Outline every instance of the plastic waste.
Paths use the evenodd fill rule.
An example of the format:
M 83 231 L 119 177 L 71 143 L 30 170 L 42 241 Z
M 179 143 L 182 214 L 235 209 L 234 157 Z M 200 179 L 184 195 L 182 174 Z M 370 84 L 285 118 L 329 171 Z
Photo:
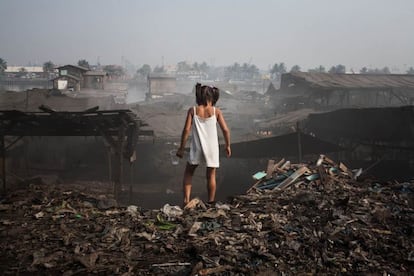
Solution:
M 174 165 L 178 165 L 179 163 L 179 157 L 176 156 L 176 150 L 171 150 L 170 153 L 171 164 Z
M 126 211 L 132 216 L 137 216 L 138 214 L 138 207 L 134 205 L 129 205 L 131 206 L 128 206 Z
M 263 178 L 267 175 L 265 172 L 261 171 L 256 173 L 252 176 L 254 178 L 252 179 L 259 180 Z
M 363 172 L 362 168 L 357 169 L 359 170 L 353 170 L 354 173 L 353 178 L 354 180 L 358 180 L 357 179 Z
M 37 219 L 43 218 L 45 214 L 42 210 L 41 212 L 39 212 L 34 215 L 36 218 Z
M 161 210 L 169 219 L 173 219 L 182 215 L 183 214 L 183 210 L 178 206 L 174 205 L 176 206 L 169 205 L 168 203 L 164 205 Z
M 217 209 L 228 210 L 229 212 L 230 208 L 231 210 L 230 205 L 226 204 L 224 204 L 217 202 L 215 206 Z
M 306 178 L 306 180 L 311 181 L 313 181 L 319 179 L 319 174 L 314 174 L 310 175 L 304 178 Z
M 176 227 L 176 225 L 170 222 L 164 220 L 164 219 L 161 214 L 158 214 L 157 217 L 157 222 L 156 220 L 155 224 L 159 230 L 174 230 Z

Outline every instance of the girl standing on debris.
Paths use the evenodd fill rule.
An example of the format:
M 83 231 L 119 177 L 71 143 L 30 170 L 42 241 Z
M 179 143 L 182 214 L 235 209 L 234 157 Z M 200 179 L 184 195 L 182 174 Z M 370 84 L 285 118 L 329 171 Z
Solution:
M 191 190 L 192 186 L 192 178 L 197 167 L 201 162 L 205 162 L 207 167 L 206 171 L 208 198 L 208 202 L 212 204 L 215 200 L 216 186 L 216 170 L 219 166 L 219 147 L 217 129 L 217 121 L 221 129 L 225 140 L 225 150 L 227 158 L 231 156 L 230 139 L 230 132 L 220 109 L 215 107 L 215 105 L 219 98 L 219 89 L 215 87 L 203 85 L 197 83 L 195 87 L 196 100 L 197 106 L 192 107 L 188 110 L 186 119 L 181 138 L 181 144 L 176 154 L 178 157 L 182 158 L 184 153 L 186 143 L 191 131 L 192 136 L 189 156 L 185 170 L 183 180 L 184 206 L 190 201 Z

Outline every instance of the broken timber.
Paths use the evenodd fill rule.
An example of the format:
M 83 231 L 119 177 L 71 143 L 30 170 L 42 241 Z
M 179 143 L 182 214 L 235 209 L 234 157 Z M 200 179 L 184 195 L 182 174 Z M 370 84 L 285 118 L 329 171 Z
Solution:
M 140 120 L 131 110 L 114 110 L 98 111 L 99 107 L 95 107 L 82 112 L 77 112 L 57 111 L 49 109 L 45 106 L 41 106 L 42 112 L 24 112 L 16 110 L 12 110 L 0 111 L 0 149 L 2 164 L 2 180 L 3 192 L 6 192 L 6 170 L 5 166 L 6 156 L 6 150 L 10 145 L 6 146 L 4 140 L 4 136 L 12 136 L 20 138 L 24 136 L 102 136 L 110 147 L 115 159 L 116 169 L 112 168 L 111 157 L 109 167 L 110 173 L 113 177 L 114 184 L 114 195 L 117 199 L 121 190 L 122 182 L 123 160 L 125 157 L 131 164 L 136 158 L 135 147 L 140 136 L 153 136 L 153 130 L 141 130 L 140 128 L 147 125 Z
M 286 188 L 292 184 L 301 176 L 310 169 L 308 169 L 308 168 L 304 166 L 305 167 L 301 167 L 294 172 L 294 173 L 284 180 L 284 181 L 274 188 L 275 190 L 279 189 L 282 190 Z

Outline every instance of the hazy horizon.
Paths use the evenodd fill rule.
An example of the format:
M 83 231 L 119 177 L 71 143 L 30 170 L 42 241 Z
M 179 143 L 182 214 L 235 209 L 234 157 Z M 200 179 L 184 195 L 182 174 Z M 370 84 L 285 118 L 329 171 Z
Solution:
M 194 62 L 205 62 L 214 66 L 230 65 L 236 62 L 254 64 L 264 71 L 276 63 L 285 62 L 288 68 L 298 63 L 304 70 L 322 65 L 327 68 L 341 63 L 349 69 L 358 70 L 363 67 L 380 68 L 387 66 L 394 72 L 403 72 L 414 65 L 414 1 L 405 0 L 389 1 L 382 0 L 348 1 L 317 0 L 277 1 L 264 0 L 260 1 L 233 0 L 221 1 L 160 0 L 150 1 L 133 0 L 115 1 L 80 0 L 64 1 L 38 0 L 1 0 L 0 5 L 0 32 L 2 39 L 0 46 L 0 57 L 7 61 L 9 66 L 15 65 L 42 64 L 49 60 L 57 64 L 76 64 L 79 59 L 86 59 L 91 64 L 131 64 L 138 67 L 148 63 L 152 66 L 174 65 L 181 61 Z

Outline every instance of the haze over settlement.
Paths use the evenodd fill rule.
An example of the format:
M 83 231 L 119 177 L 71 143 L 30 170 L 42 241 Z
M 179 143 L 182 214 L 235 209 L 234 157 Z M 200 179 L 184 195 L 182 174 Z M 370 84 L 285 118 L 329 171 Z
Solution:
M 152 66 L 175 65 L 181 61 L 205 63 L 215 66 L 227 66 L 236 62 L 253 64 L 262 70 L 268 70 L 276 63 L 284 62 L 289 69 L 298 64 L 305 71 L 321 65 L 327 68 L 340 63 L 357 72 L 363 67 L 382 68 L 386 66 L 394 73 L 403 73 L 414 64 L 414 37 L 409 35 L 413 28 L 414 3 L 409 0 L 388 1 L 384 0 L 350 1 L 330 1 L 326 0 L 306 1 L 234 1 L 191 1 L 187 0 L 169 1 L 158 0 L 154 1 L 58 1 L 42 0 L 38 1 L 16 0 L 5 0 L 0 2 L 0 33 L 3 39 L 0 48 L 1 58 L 7 61 L 9 65 L 40 65 L 47 61 L 62 65 L 85 59 L 91 63 L 132 65 L 138 68 L 144 64 Z

